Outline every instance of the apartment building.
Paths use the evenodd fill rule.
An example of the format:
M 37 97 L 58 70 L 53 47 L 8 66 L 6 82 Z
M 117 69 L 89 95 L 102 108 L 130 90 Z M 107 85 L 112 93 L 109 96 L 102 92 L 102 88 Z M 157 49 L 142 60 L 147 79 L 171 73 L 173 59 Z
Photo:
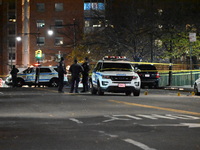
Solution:
M 57 58 L 61 56 L 65 57 L 70 54 L 75 47 L 80 38 L 83 33 L 84 29 L 84 1 L 78 0 L 12 0 L 0 0 L 0 32 L 0 53 L 0 74 L 3 78 L 8 74 L 10 69 L 12 65 L 16 65 L 18 68 L 27 67 L 34 64 L 38 62 L 43 65 L 56 65 L 59 58 Z M 42 51 L 42 59 L 35 59 L 35 51 L 40 50 Z M 51 35 L 47 34 L 50 29 L 51 31 Z

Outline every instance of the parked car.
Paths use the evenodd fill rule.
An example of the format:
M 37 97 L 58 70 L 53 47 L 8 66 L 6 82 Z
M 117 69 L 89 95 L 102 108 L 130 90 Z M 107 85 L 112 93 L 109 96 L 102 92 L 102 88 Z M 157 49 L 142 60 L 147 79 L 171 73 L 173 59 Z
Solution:
M 200 95 L 200 77 L 195 81 L 194 85 L 194 89 L 195 95 Z
M 18 87 L 22 87 L 24 85 L 32 86 L 33 85 L 46 85 L 50 87 L 57 87 L 58 85 L 58 77 L 57 66 L 41 66 L 37 67 L 31 67 L 24 69 L 26 70 L 20 71 L 17 75 L 17 85 Z M 6 84 L 8 85 L 12 85 L 12 78 L 10 74 L 6 79 Z M 38 79 L 36 83 L 35 81 L 36 77 L 36 69 L 38 69 L 39 77 L 39 81 Z M 67 76 L 64 77 L 64 82 L 67 83 L 68 81 Z
M 141 84 L 140 79 L 137 73 L 134 72 L 134 69 L 130 62 L 122 59 L 122 58 L 126 58 L 122 56 L 108 56 L 103 59 L 104 60 L 99 60 L 94 68 L 90 81 L 91 83 L 91 93 L 94 94 L 103 95 L 105 91 L 106 92 L 121 93 L 125 93 L 128 97 L 132 92 L 134 96 L 139 96 L 140 94 L 140 88 Z
M 136 66 L 135 64 L 135 69 L 139 76 L 140 76 L 141 82 L 141 87 L 145 88 L 143 87 L 148 86 L 150 88 L 155 87 L 153 88 L 158 88 L 159 86 L 160 75 L 159 74 L 155 66 L 150 64 L 137 64 Z

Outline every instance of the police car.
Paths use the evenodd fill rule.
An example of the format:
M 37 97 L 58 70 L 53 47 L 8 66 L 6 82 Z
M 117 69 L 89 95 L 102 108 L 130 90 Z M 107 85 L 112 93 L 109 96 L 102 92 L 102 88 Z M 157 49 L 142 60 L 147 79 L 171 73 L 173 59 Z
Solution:
M 50 87 L 57 87 L 59 82 L 58 77 L 57 66 L 39 66 L 37 67 L 30 67 L 22 71 L 17 74 L 17 85 L 18 87 L 22 87 L 23 85 L 27 85 L 31 87 L 33 85 L 46 85 Z M 10 74 L 6 79 L 5 83 L 8 85 L 12 85 L 12 78 Z M 64 77 L 64 82 L 67 83 L 68 81 L 67 76 Z
M 140 78 L 137 73 L 134 72 L 134 69 L 130 62 L 126 60 L 126 57 L 122 56 L 107 56 L 102 60 L 98 61 L 92 73 L 91 80 L 90 78 L 91 86 L 91 93 L 94 94 L 103 95 L 105 91 L 106 92 L 123 93 L 127 95 L 131 95 L 132 92 L 134 96 L 139 96 L 140 94 L 140 89 L 141 83 Z

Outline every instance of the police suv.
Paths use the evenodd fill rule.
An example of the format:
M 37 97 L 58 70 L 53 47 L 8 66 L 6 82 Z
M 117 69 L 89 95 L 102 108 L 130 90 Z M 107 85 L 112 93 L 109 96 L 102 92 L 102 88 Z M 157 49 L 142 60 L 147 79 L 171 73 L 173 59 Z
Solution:
M 131 95 L 132 92 L 134 96 L 139 96 L 140 94 L 140 89 L 141 83 L 140 78 L 137 73 L 134 72 L 134 69 L 130 62 L 126 60 L 126 57 L 122 56 L 107 56 L 102 60 L 98 61 L 92 73 L 91 80 L 90 78 L 91 86 L 91 93 L 94 94 L 103 95 L 105 91 L 106 92 L 123 93 L 127 95 Z
M 57 66 L 39 66 L 37 67 L 30 67 L 22 71 L 17 74 L 17 85 L 18 87 L 22 87 L 23 85 L 27 85 L 31 87 L 33 85 L 46 85 L 50 87 L 57 87 L 59 82 L 58 77 Z M 6 82 L 4 82 L 8 85 L 12 85 L 12 78 L 10 74 L 6 79 Z M 67 83 L 68 81 L 67 76 L 64 76 L 64 82 Z

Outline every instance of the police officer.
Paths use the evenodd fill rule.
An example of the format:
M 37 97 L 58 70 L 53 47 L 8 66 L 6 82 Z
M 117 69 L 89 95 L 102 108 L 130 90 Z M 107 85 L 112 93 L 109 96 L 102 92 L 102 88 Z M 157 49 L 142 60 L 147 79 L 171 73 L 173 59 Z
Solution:
M 80 80 L 80 73 L 83 72 L 83 69 L 81 65 L 79 65 L 77 60 L 75 58 L 74 62 L 75 63 L 71 65 L 69 69 L 69 70 L 71 73 L 71 88 L 70 93 L 73 93 L 74 89 L 74 85 L 75 87 L 75 93 L 78 93 L 78 87 Z
M 88 86 L 88 82 L 89 72 L 90 68 L 88 60 L 88 56 L 87 58 L 86 56 L 85 61 L 82 65 L 82 66 L 84 70 L 82 73 L 82 77 L 83 89 L 81 92 L 87 92 L 89 88 Z
M 12 79 L 13 87 L 17 87 L 17 74 L 19 71 L 15 66 L 14 64 L 10 73 L 12 77 Z
M 64 85 L 64 74 L 68 73 L 66 71 L 66 67 L 64 63 L 64 59 L 62 56 L 61 59 L 58 65 L 58 76 L 59 80 L 58 91 L 60 93 L 64 93 L 63 89 Z

